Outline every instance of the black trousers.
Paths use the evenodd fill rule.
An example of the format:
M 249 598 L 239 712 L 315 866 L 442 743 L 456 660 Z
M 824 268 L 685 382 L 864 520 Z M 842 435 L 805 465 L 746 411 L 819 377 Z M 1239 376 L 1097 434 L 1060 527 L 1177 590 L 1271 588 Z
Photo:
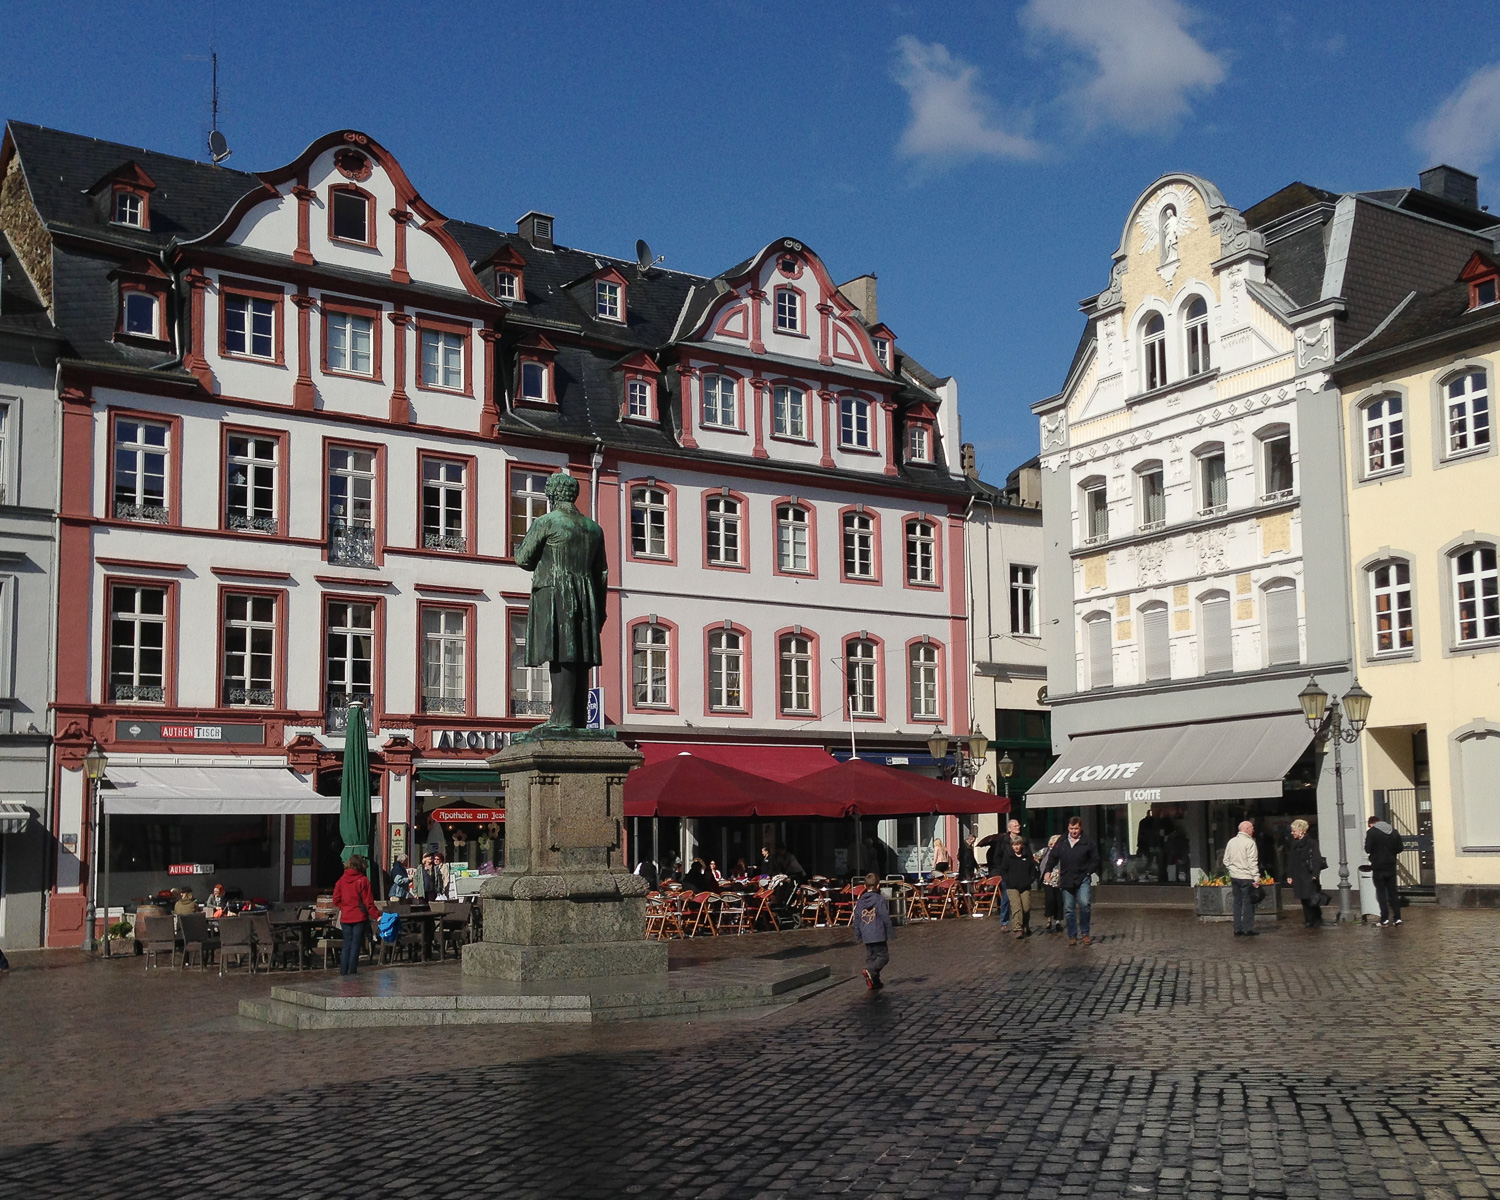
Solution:
M 1305 925 L 1312 926 L 1320 925 L 1322 921 L 1322 908 L 1316 898 L 1301 899 Z
M 1380 909 L 1381 922 L 1400 919 L 1401 913 L 1396 870 L 1392 868 L 1372 871 L 1372 877 Z
M 887 941 L 882 941 L 864 943 L 866 952 L 866 970 L 878 981 L 881 972 L 888 964 L 890 958 Z

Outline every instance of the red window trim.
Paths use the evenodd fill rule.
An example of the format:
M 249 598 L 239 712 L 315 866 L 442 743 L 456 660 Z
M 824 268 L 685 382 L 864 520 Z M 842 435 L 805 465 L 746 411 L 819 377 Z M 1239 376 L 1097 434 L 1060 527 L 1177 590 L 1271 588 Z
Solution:
M 949 707 L 947 691 L 948 681 L 947 647 L 941 640 L 931 637 L 916 637 L 906 641 L 903 650 L 903 680 L 905 696 L 904 704 L 908 723 L 924 723 L 931 721 L 941 725 L 947 721 Z M 912 647 L 923 643 L 937 647 L 937 694 L 938 712 L 936 716 L 917 716 L 912 708 L 911 667 Z
M 943 524 L 933 513 L 906 513 L 901 518 L 902 539 L 901 544 L 901 572 L 904 586 L 909 589 L 927 592 L 940 592 L 944 590 Z M 924 583 L 912 581 L 907 553 L 907 544 L 911 525 L 919 521 L 924 522 L 932 528 L 933 552 L 933 583 Z
M 843 686 L 843 714 L 848 720 L 876 723 L 885 722 L 887 709 L 886 640 L 869 630 L 849 632 L 839 643 L 843 654 L 844 669 Z M 876 687 L 876 713 L 872 715 L 866 714 L 855 714 L 850 711 L 848 688 L 848 647 L 850 643 L 858 640 L 870 641 L 875 647 Z
M 354 246 L 373 249 L 377 249 L 376 212 L 376 203 L 373 194 L 352 183 L 335 183 L 328 187 L 327 237 L 330 242 L 337 245 Z M 364 199 L 367 209 L 366 223 L 367 240 L 362 242 L 337 236 L 334 232 L 334 195 L 341 192 L 356 195 Z
M 753 702 L 752 637 L 749 628 L 731 621 L 728 625 L 721 621 L 704 627 L 702 634 L 703 666 L 703 711 L 705 716 L 744 719 L 753 717 Z M 741 708 L 716 708 L 711 706 L 711 665 L 709 640 L 713 634 L 726 631 L 737 633 L 742 640 L 741 690 L 742 704 Z
M 259 538 L 284 538 L 289 536 L 289 516 L 288 485 L 290 465 L 290 430 L 263 427 L 255 427 L 225 423 L 221 428 L 219 465 L 220 471 L 218 526 L 222 532 Z M 250 530 L 231 530 L 228 525 L 228 441 L 231 435 L 271 438 L 278 442 L 276 488 L 277 534 L 269 535 Z
M 744 394 L 747 378 L 736 371 L 716 364 L 697 369 L 696 424 L 699 431 L 723 434 L 744 434 L 746 430 L 745 398 Z M 706 378 L 711 375 L 723 376 L 734 381 L 735 425 L 709 424 L 703 421 L 703 406 L 706 395 Z
M 750 514 L 751 508 L 748 498 L 740 492 L 729 489 L 725 495 L 726 488 L 704 488 L 701 494 L 702 565 L 704 569 L 745 573 L 749 571 L 750 531 Z M 708 505 L 710 500 L 716 498 L 735 500 L 739 505 L 739 536 L 738 541 L 740 560 L 738 564 L 715 563 L 710 560 L 708 545 Z
M 181 475 L 182 419 L 179 414 L 165 414 L 136 409 L 112 407 L 108 409 L 106 491 L 105 498 L 106 520 L 115 520 L 114 513 L 116 424 L 119 417 L 168 425 L 167 451 L 168 455 L 166 490 L 168 521 L 161 523 L 136 521 L 126 518 L 117 519 L 123 524 L 132 527 L 180 528 L 182 524 L 181 515 Z
M 862 456 L 879 457 L 883 454 L 880 437 L 879 402 L 866 394 L 854 391 L 845 391 L 834 395 L 832 416 L 833 420 L 832 440 L 835 452 Z M 846 399 L 865 403 L 869 411 L 870 444 L 867 448 L 843 442 L 842 405 Z
M 465 549 L 461 552 L 437 550 L 433 552 L 455 557 L 470 557 L 477 554 L 477 457 L 470 455 L 422 449 L 418 453 L 418 468 L 416 480 L 416 519 L 417 549 L 425 551 L 424 507 L 425 463 L 431 460 L 462 463 L 464 467 L 464 493 Z M 507 538 L 508 534 L 508 493 L 507 495 Z
M 659 388 L 657 379 L 645 372 L 637 369 L 627 369 L 624 374 L 621 415 L 621 419 L 640 424 L 658 424 L 660 419 L 659 414 Z M 648 416 L 633 416 L 630 412 L 630 385 L 634 382 L 642 382 L 648 386 Z
M 118 575 L 106 573 L 103 577 L 103 594 L 100 609 L 101 648 L 99 670 L 99 695 L 103 705 L 118 709 L 158 711 L 177 707 L 178 681 L 178 647 L 180 623 L 180 580 L 124 574 Z M 154 588 L 165 591 L 163 646 L 163 683 L 164 701 L 160 704 L 145 702 L 114 701 L 110 695 L 109 683 L 111 670 L 111 589 L 117 585 Z
M 821 692 L 821 652 L 819 635 L 805 626 L 801 627 L 801 634 L 797 633 L 798 626 L 790 625 L 777 630 L 772 637 L 774 695 L 773 699 L 774 719 L 781 721 L 804 722 L 810 719 L 820 719 L 824 716 Z M 780 670 L 782 660 L 780 646 L 782 639 L 788 636 L 801 636 L 810 640 L 810 666 L 809 693 L 810 709 L 785 711 L 781 707 Z
M 424 720 L 458 716 L 471 719 L 476 716 L 477 620 L 477 605 L 472 602 L 418 599 L 417 610 L 414 715 Z M 426 610 L 461 611 L 465 614 L 465 710 L 463 714 L 427 713 L 423 707 L 425 633 L 424 618 Z M 509 665 L 508 660 L 504 673 L 508 699 L 509 685 Z M 510 630 L 507 623 L 507 649 Z
M 320 370 L 325 375 L 338 378 L 346 378 L 379 384 L 383 383 L 383 330 L 385 310 L 382 305 L 323 293 L 318 298 L 320 313 Z M 331 368 L 329 362 L 328 312 L 339 312 L 367 318 L 372 322 L 371 375 Z
M 769 440 L 799 446 L 816 446 L 817 404 L 818 388 L 803 381 L 784 377 L 773 377 L 766 380 L 768 407 L 766 418 L 766 435 Z M 777 388 L 788 388 L 802 392 L 804 397 L 804 422 L 805 436 L 800 438 L 786 434 L 775 433 L 775 392 Z
M 386 645 L 386 596 L 378 594 L 323 591 L 320 595 L 320 619 L 321 623 L 319 685 L 315 708 L 319 715 L 320 722 L 326 720 L 327 700 L 329 691 L 327 646 L 329 630 L 328 607 L 331 602 L 367 605 L 373 607 L 372 628 L 373 633 L 371 692 L 372 698 L 369 722 L 372 731 L 380 728 L 386 709 L 384 701 Z
M 473 395 L 473 324 L 422 313 L 418 313 L 413 316 L 416 329 L 415 385 L 418 390 L 451 395 Z M 458 390 L 424 383 L 422 377 L 422 333 L 430 331 L 459 335 L 462 339 L 464 367 L 464 381 L 462 389 Z
M 591 280 L 593 291 L 590 314 L 594 319 L 616 325 L 624 326 L 628 324 L 628 300 L 629 282 L 619 271 L 612 267 L 605 267 L 594 274 Z M 616 317 L 607 317 L 598 312 L 598 287 L 599 283 L 612 283 L 618 286 L 620 315 Z
M 112 183 L 109 202 L 109 224 L 120 228 L 150 231 L 151 227 L 150 210 L 150 189 L 117 181 Z M 121 193 L 137 196 L 141 201 L 141 223 L 137 225 L 115 221 L 114 216 L 116 197 Z
M 555 409 L 557 405 L 555 386 L 555 363 L 552 353 L 530 348 L 523 348 L 517 351 L 517 360 L 513 404 L 519 406 L 538 408 Z M 523 395 L 521 390 L 524 364 L 534 363 L 542 367 L 544 383 L 544 398 L 540 401 Z
M 771 300 L 771 324 L 773 332 L 780 335 L 807 338 L 811 337 L 807 330 L 808 322 L 808 297 L 805 290 L 788 282 L 778 282 L 773 285 Z M 779 293 L 785 291 L 798 295 L 798 327 L 794 329 L 783 328 L 779 322 Z
M 677 487 L 655 476 L 642 476 L 624 482 L 625 518 L 623 530 L 627 561 L 662 566 L 676 566 L 678 559 L 677 548 L 678 502 Z M 666 494 L 667 556 L 641 555 L 635 554 L 633 539 L 633 492 L 638 487 L 651 487 L 661 490 Z
M 773 574 L 797 579 L 818 578 L 818 510 L 815 504 L 802 497 L 782 496 L 773 499 L 771 505 L 772 560 Z M 808 567 L 806 571 L 782 570 L 779 549 L 779 508 L 784 505 L 794 505 L 808 512 Z
M 678 625 L 657 613 L 654 622 L 650 615 L 639 617 L 627 622 L 625 645 L 627 660 L 625 666 L 626 692 L 626 711 L 631 713 L 673 715 L 680 711 L 680 669 L 681 643 Z M 633 668 L 635 632 L 639 626 L 660 625 L 668 630 L 668 703 L 664 705 L 637 705 L 634 698 L 634 672 Z
M 168 344 L 172 341 L 168 331 L 167 309 L 168 305 L 168 290 L 166 282 L 130 280 L 121 280 L 119 284 L 119 296 L 114 340 L 138 343 Z M 151 335 L 127 332 L 125 328 L 125 300 L 127 295 L 134 292 L 146 294 L 155 299 L 156 332 Z
M 286 710 L 287 623 L 288 589 L 259 586 L 243 586 L 221 582 L 218 586 L 218 626 L 216 638 L 215 699 L 213 707 L 228 713 L 261 713 Z M 271 706 L 230 705 L 224 701 L 225 636 L 227 621 L 227 598 L 231 595 L 266 596 L 272 598 L 275 604 L 275 622 L 273 664 L 273 702 Z
M 906 444 L 903 448 L 903 456 L 907 462 L 915 462 L 931 466 L 935 461 L 935 425 L 934 421 L 908 418 L 906 422 Z M 910 452 L 910 432 L 914 429 L 922 429 L 926 431 L 928 455 L 924 458 L 917 458 L 912 456 Z
M 848 584 L 879 586 L 883 584 L 883 548 L 881 515 L 878 510 L 862 504 L 846 505 L 838 510 L 839 556 L 840 581 Z M 873 557 L 874 576 L 870 577 L 851 576 L 847 574 L 847 565 L 845 551 L 845 517 L 862 510 L 862 514 L 872 519 Z
M 220 275 L 217 280 L 220 299 L 218 317 L 218 353 L 224 359 L 268 365 L 285 366 L 285 319 L 286 291 L 281 287 L 252 280 Z M 264 358 L 247 353 L 242 354 L 228 351 L 226 344 L 227 322 L 227 299 L 235 295 L 270 301 L 273 305 L 273 358 Z
M 511 524 L 515 473 L 520 472 L 536 473 L 548 476 L 563 471 L 562 465 L 523 461 L 508 461 L 506 465 L 505 484 L 506 482 L 505 501 L 504 543 L 502 557 L 505 561 L 514 562 L 512 541 Z M 581 488 L 579 499 L 586 504 L 585 494 Z
M 332 448 L 347 448 L 373 451 L 375 480 L 372 502 L 374 513 L 374 567 L 382 566 L 387 548 L 386 525 L 386 444 L 325 435 L 322 439 L 321 464 L 321 496 L 320 503 L 321 521 L 322 561 L 328 562 L 329 486 L 330 477 L 329 452 Z

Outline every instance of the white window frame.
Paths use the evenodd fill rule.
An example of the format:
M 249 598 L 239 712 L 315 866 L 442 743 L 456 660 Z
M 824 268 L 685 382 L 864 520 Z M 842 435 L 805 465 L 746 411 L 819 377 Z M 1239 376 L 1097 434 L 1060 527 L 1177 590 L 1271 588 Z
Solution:
M 376 651 L 375 624 L 375 605 L 363 602 L 331 599 L 326 602 L 327 636 L 324 649 L 326 690 L 331 695 L 373 697 L 375 655 Z M 366 653 L 359 652 L 361 640 L 367 642 Z M 364 681 L 359 680 L 360 675 L 367 676 Z
M 525 359 L 520 362 L 518 396 L 522 400 L 534 403 L 548 403 L 548 374 L 550 369 L 548 364 L 534 359 Z
M 511 557 L 524 539 L 532 524 L 549 510 L 549 503 L 545 494 L 546 473 L 528 469 L 513 469 L 511 473 L 508 518 Z
M 374 347 L 375 326 L 373 317 L 332 308 L 325 308 L 324 314 L 326 343 L 327 366 L 330 371 L 370 378 L 375 374 Z
M 278 489 L 280 438 L 243 433 L 229 433 L 226 438 L 226 485 L 225 507 L 226 525 L 229 529 L 275 535 L 279 531 L 279 493 Z M 235 492 L 243 490 L 243 499 L 237 503 Z M 236 481 L 237 473 L 243 481 Z
M 1017 636 L 1037 636 L 1037 580 L 1038 568 L 1033 565 L 1011 563 L 1009 569 L 1010 631 Z
M 936 527 L 932 522 L 920 518 L 906 521 L 906 559 L 907 579 L 910 584 L 931 585 L 936 584 Z
M 508 710 L 512 718 L 545 717 L 551 714 L 550 674 L 546 666 L 526 666 L 527 645 L 526 634 L 528 615 L 525 610 L 512 610 L 508 615 L 508 639 L 510 647 L 510 672 L 508 692 Z
M 465 335 L 456 332 L 428 327 L 420 327 L 419 334 L 421 380 L 423 388 L 463 393 L 465 385 L 465 357 L 468 339 Z
M 802 389 L 787 385 L 779 385 L 773 388 L 773 436 L 783 437 L 804 441 L 808 440 L 806 392 Z
M 1276 503 L 1293 497 L 1296 493 L 1296 467 L 1292 449 L 1291 432 L 1285 427 L 1257 434 L 1260 480 L 1261 484 L 1260 499 L 1262 503 Z M 1287 476 L 1284 481 L 1273 479 L 1273 446 L 1278 443 L 1285 443 L 1285 464 Z M 1277 482 L 1286 482 L 1286 487 L 1272 487 Z
M 1413 651 L 1415 644 L 1414 609 L 1410 562 L 1404 559 L 1389 559 L 1372 565 L 1367 569 L 1370 604 L 1372 656 L 1403 655 Z
M 883 367 L 890 368 L 890 340 L 884 337 L 876 336 L 872 339 L 877 359 Z
M 465 461 L 435 457 L 422 457 L 422 509 L 421 513 L 423 548 L 428 549 L 463 552 L 468 548 L 466 532 L 468 465 Z
M 1165 472 L 1163 463 L 1155 462 L 1142 465 L 1136 472 L 1138 532 L 1149 532 L 1159 530 L 1166 526 Z M 1155 480 L 1154 488 L 1150 481 Z
M 1183 309 L 1183 326 L 1187 377 L 1193 377 L 1211 370 L 1211 355 L 1209 335 L 1209 317 L 1207 303 L 1202 296 L 1194 296 Z M 1202 312 L 1195 312 L 1196 306 L 1202 306 Z
M 650 420 L 652 416 L 653 387 L 649 381 L 641 379 L 629 379 L 627 383 L 627 418 L 637 420 Z
M 839 420 L 840 446 L 844 448 L 866 450 L 873 449 L 871 406 L 870 401 L 854 396 L 842 396 L 839 400 Z
M 778 711 L 784 715 L 804 715 L 813 713 L 812 676 L 812 640 L 808 635 L 794 633 L 782 634 L 778 643 Z
M 778 332 L 797 334 L 803 333 L 803 312 L 802 295 L 795 289 L 783 286 L 775 288 L 775 327 Z
M 668 559 L 670 546 L 668 530 L 670 499 L 668 493 L 662 488 L 648 484 L 632 485 L 630 496 L 630 528 L 632 556 L 638 558 Z
M 633 708 L 671 708 L 671 630 L 660 623 L 647 622 L 635 625 L 632 636 L 632 682 Z
M 701 426 L 709 428 L 738 428 L 738 377 L 719 373 L 707 373 L 702 378 Z
M 121 299 L 122 311 L 121 328 L 124 335 L 160 339 L 161 300 L 155 293 L 137 289 L 123 291 Z M 147 325 L 146 329 L 132 328 L 137 323 Z M 144 322 L 140 321 L 141 313 L 148 317 Z
M 223 617 L 223 658 L 221 684 L 221 702 L 227 707 L 271 707 L 275 705 L 277 655 L 277 601 L 274 596 L 258 593 L 232 593 L 225 593 Z M 242 614 L 235 615 L 236 602 L 244 603 Z
M 1483 452 L 1490 448 L 1492 433 L 1487 373 L 1484 369 L 1468 369 L 1442 383 L 1443 401 L 1445 458 L 1455 458 Z
M 118 519 L 165 523 L 170 520 L 171 426 L 167 423 L 123 416 L 115 418 L 112 513 Z M 122 500 L 122 477 L 128 474 L 135 482 Z M 160 433 L 160 442 L 147 440 L 147 430 Z M 122 470 L 122 457 L 131 461 L 128 470 Z M 152 487 L 149 480 L 160 479 L 159 490 Z M 127 439 L 124 435 L 127 430 L 134 430 L 134 436 Z
M 1195 453 L 1195 514 L 1200 517 L 1218 516 L 1228 510 L 1228 485 L 1226 452 L 1222 444 L 1214 444 Z M 1217 481 L 1222 491 L 1222 499 L 1216 500 L 1213 494 L 1213 485 L 1216 481 L 1208 465 L 1214 461 L 1218 462 Z
M 496 298 L 505 301 L 515 301 L 518 297 L 518 278 L 513 272 L 498 271 L 495 276 L 496 286 Z
M 745 712 L 744 635 L 738 630 L 722 628 L 710 631 L 708 638 L 709 669 L 708 692 L 708 706 L 710 712 Z
M 276 327 L 277 303 L 269 298 L 230 291 L 224 296 L 224 344 L 225 354 L 264 361 L 274 361 L 276 357 Z M 236 337 L 241 341 L 240 349 L 233 348 L 231 340 Z M 257 349 L 257 343 L 263 340 L 264 350 Z M 264 329 L 257 328 L 264 322 Z
M 111 211 L 111 223 L 131 228 L 144 228 L 145 201 L 138 193 L 122 188 L 116 188 L 113 193 Z
M 133 583 L 110 582 L 108 602 L 108 683 L 107 703 L 165 703 L 170 649 L 167 624 L 171 604 L 168 587 Z M 161 597 L 160 612 L 147 612 L 141 599 L 148 592 Z M 142 656 L 152 651 L 159 654 L 159 667 L 154 672 L 143 667 Z M 117 651 L 129 651 L 130 663 L 128 671 L 117 670 Z M 131 608 L 116 608 L 117 598 L 123 593 L 131 594 Z M 145 645 L 145 632 L 154 629 L 158 642 L 153 646 Z M 128 640 L 117 640 L 117 635 L 125 626 L 130 630 Z
M 1151 314 L 1143 323 L 1141 339 L 1142 355 L 1142 373 L 1143 391 L 1152 391 L 1167 384 L 1166 319 L 1160 312 Z
M 1492 543 L 1476 543 L 1453 550 L 1450 555 L 1455 647 L 1489 644 L 1500 639 L 1500 569 L 1500 550 Z M 1472 567 L 1466 572 L 1462 570 L 1462 559 L 1473 555 Z M 1465 636 L 1465 625 L 1472 626 L 1472 635 Z
M 867 512 L 851 511 L 843 514 L 842 527 L 842 545 L 844 572 L 846 578 L 869 581 L 877 578 L 877 563 L 875 525 L 874 517 Z
M 1110 516 L 1106 479 L 1097 479 L 1079 484 L 1082 495 L 1082 543 L 1087 545 L 1105 542 L 1109 537 Z
M 801 504 L 784 503 L 777 505 L 777 555 L 779 570 L 786 573 L 806 574 L 811 572 L 811 533 L 812 515 L 811 510 Z
M 328 523 L 348 529 L 373 529 L 375 524 L 376 459 L 374 449 L 334 445 L 328 448 L 327 481 Z
M 709 495 L 705 501 L 705 558 L 710 565 L 737 567 L 742 566 L 742 504 L 736 497 L 719 495 Z
M 911 720 L 941 720 L 941 703 L 939 670 L 940 662 L 939 649 L 936 644 L 928 642 L 917 642 L 912 645 L 908 654 L 908 693 Z
M 929 426 L 924 423 L 912 423 L 907 426 L 908 438 L 907 456 L 909 461 L 928 463 L 932 462 L 931 443 L 931 432 Z
M 1365 474 L 1367 478 L 1401 471 L 1405 465 L 1404 412 L 1404 398 L 1398 393 L 1385 393 L 1368 401 L 1362 406 L 1363 444 Z
M 845 647 L 846 681 L 846 700 L 849 717 L 879 718 L 880 712 L 878 682 L 878 647 L 871 638 L 849 638 Z
M 423 606 L 421 610 L 421 634 L 423 650 L 422 675 L 422 712 L 453 715 L 467 715 L 468 611 L 462 608 Z
M 595 315 L 600 319 L 623 323 L 622 290 L 620 284 L 607 280 L 595 280 Z

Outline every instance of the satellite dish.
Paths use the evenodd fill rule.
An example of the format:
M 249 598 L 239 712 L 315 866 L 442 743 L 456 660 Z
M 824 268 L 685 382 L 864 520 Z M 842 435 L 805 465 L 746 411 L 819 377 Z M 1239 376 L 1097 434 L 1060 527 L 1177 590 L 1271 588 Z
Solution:
M 638 239 L 636 243 L 637 263 L 639 270 L 643 272 L 649 270 L 653 262 L 651 250 L 648 243 L 643 239 Z
M 219 130 L 215 129 L 209 134 L 208 145 L 213 163 L 217 164 L 230 157 L 232 153 L 224 136 Z

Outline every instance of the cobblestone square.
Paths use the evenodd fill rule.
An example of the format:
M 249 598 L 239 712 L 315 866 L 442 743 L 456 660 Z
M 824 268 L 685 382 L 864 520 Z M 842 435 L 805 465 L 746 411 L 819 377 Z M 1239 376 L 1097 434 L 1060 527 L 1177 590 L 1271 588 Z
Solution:
M 144 970 L 140 959 L 90 963 L 71 951 L 21 956 L 0 986 L 0 1197 L 711 1197 L 1181 1197 L 1200 1198 L 1484 1197 L 1500 1193 L 1500 1053 L 1493 1007 L 1500 992 L 1500 922 L 1491 914 L 1417 907 L 1399 931 L 1360 926 L 1306 931 L 1294 917 L 1248 940 L 1173 910 L 1095 909 L 1095 945 L 1070 949 L 1061 935 L 1015 941 L 992 920 L 949 921 L 899 930 L 884 993 L 866 991 L 845 929 L 673 945 L 674 964 L 723 955 L 805 956 L 828 962 L 849 980 L 800 1004 L 758 1015 L 585 1027 L 493 1027 L 292 1032 L 259 1026 L 235 1016 L 238 999 L 267 991 L 268 978 Z

